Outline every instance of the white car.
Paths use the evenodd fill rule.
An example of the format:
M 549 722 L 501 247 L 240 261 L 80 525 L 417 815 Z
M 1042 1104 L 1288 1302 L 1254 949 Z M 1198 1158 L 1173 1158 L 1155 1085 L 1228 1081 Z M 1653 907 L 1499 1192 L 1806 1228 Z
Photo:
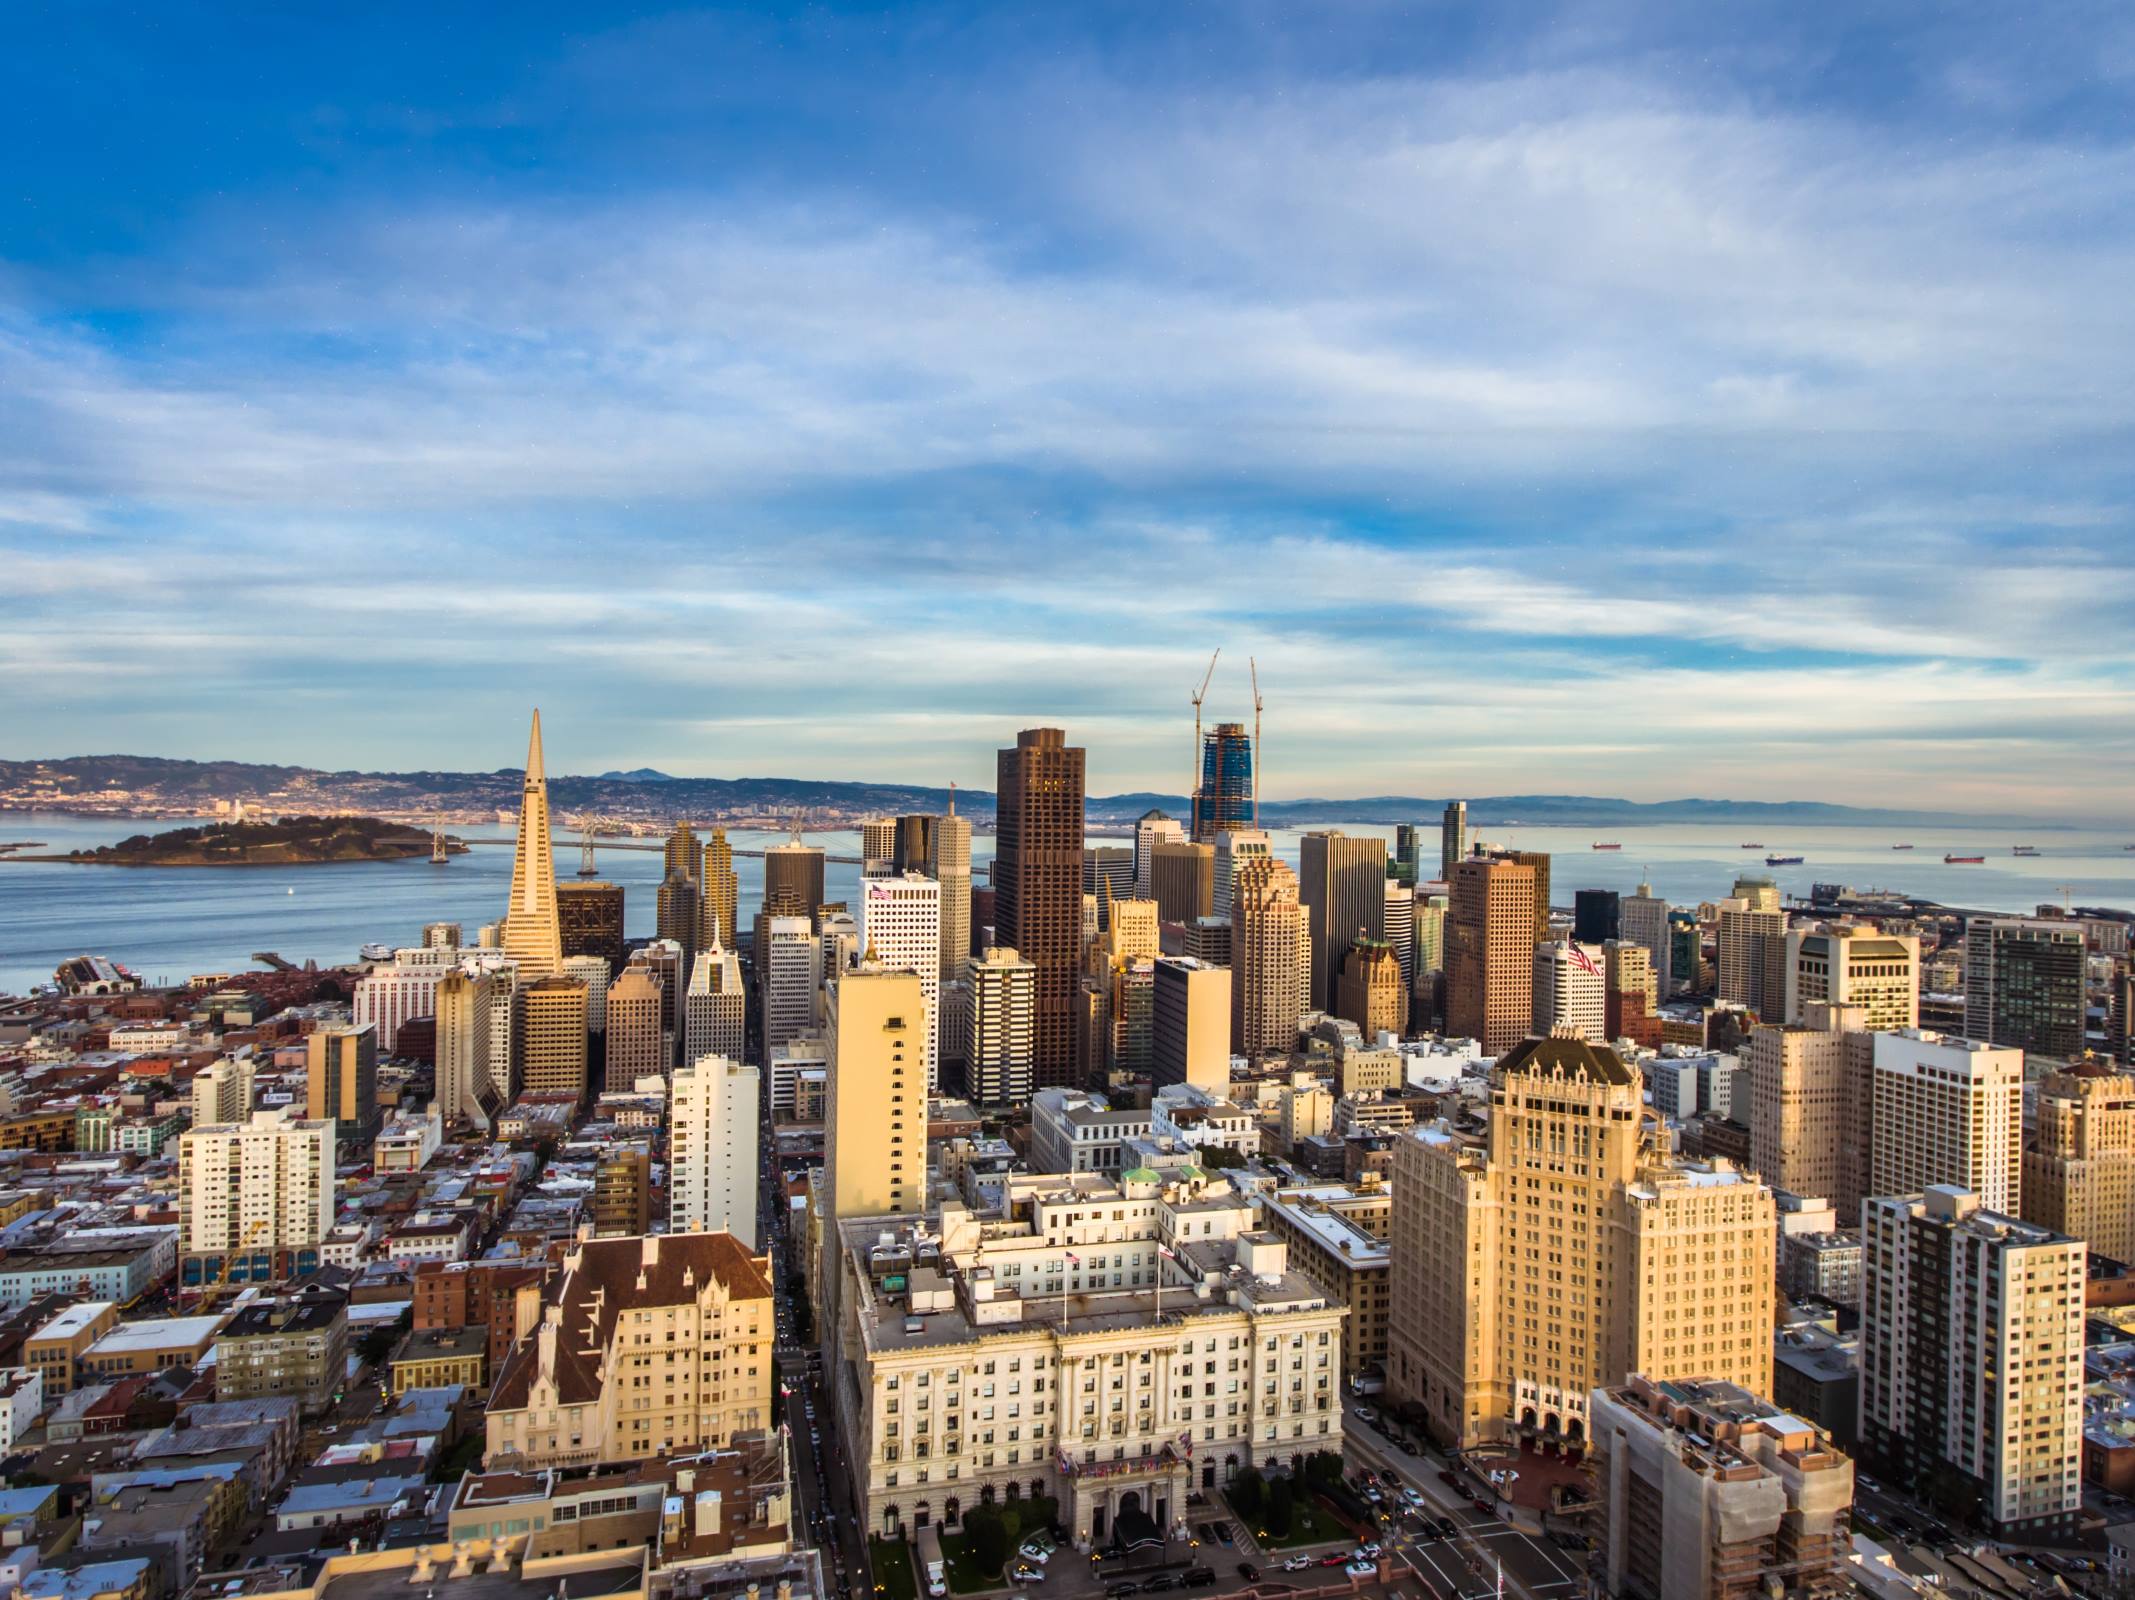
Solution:
M 1294 1556 L 1284 1561 L 1281 1565 L 1281 1570 L 1293 1572 L 1305 1570 L 1312 1567 L 1316 1564 L 1313 1558 L 1306 1556 Z
M 1053 1545 L 1037 1539 L 1024 1543 L 1019 1550 L 1018 1554 L 1026 1560 L 1043 1565 L 1048 1561 L 1053 1551 Z
M 1344 1568 L 1345 1573 L 1352 1577 L 1368 1577 L 1376 1574 L 1377 1568 L 1374 1562 L 1363 1560 L 1351 1560 Z
M 1382 1546 L 1376 1541 L 1362 1543 L 1353 1554 L 1356 1559 L 1363 1560 L 1369 1559 L 1374 1560 L 1382 1553 Z

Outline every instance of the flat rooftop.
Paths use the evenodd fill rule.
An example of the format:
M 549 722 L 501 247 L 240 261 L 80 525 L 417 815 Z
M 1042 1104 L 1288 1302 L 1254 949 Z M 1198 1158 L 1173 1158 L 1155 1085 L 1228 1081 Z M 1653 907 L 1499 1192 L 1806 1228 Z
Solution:
M 31 1337 L 33 1341 L 55 1340 L 75 1337 L 90 1326 L 103 1314 L 117 1311 L 114 1302 L 92 1301 L 72 1306 L 61 1312 L 37 1330 Z
M 149 1319 L 122 1323 L 99 1339 L 91 1348 L 92 1356 L 191 1348 L 212 1340 L 223 1326 L 225 1317 L 212 1316 Z

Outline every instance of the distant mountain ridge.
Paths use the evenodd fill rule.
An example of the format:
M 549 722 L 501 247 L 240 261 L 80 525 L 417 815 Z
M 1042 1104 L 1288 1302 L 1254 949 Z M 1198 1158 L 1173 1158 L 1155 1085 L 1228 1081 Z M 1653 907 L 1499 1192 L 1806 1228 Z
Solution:
M 294 766 L 121 755 L 0 761 L 0 808 L 119 809 L 115 791 L 143 810 L 231 798 L 287 810 L 301 807 L 396 812 L 516 808 L 521 774 L 513 767 L 486 773 L 326 771 Z M 557 776 L 549 782 L 552 804 L 563 811 L 698 819 L 823 811 L 843 817 L 946 810 L 951 790 L 917 785 L 760 777 L 725 779 L 680 777 L 645 767 L 590 776 Z M 1600 796 L 1525 794 L 1467 797 L 1471 828 L 1512 824 L 1613 827 L 1720 822 L 1908 827 L 1941 826 L 2068 826 L 2032 817 L 1863 808 L 1813 801 L 1738 801 L 1694 797 L 1647 803 Z M 1261 821 L 1275 827 L 1413 822 L 1435 829 L 1445 797 L 1383 796 L 1262 800 Z M 1152 807 L 1184 820 L 1191 806 L 1184 795 L 1139 792 L 1089 798 L 1085 814 L 1094 825 L 1130 823 Z M 958 810 L 986 822 L 996 809 L 992 793 L 958 788 L 953 794 Z

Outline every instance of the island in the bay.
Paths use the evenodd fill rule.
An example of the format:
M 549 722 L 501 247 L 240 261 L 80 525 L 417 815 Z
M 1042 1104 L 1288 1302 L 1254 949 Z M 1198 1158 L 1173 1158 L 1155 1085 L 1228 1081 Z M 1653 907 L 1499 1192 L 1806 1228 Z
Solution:
M 433 838 L 426 830 L 367 817 L 299 815 L 272 821 L 238 821 L 131 836 L 114 844 L 73 852 L 61 859 L 85 863 L 134 866 L 261 866 L 405 859 L 430 853 Z M 463 854 L 467 847 L 457 840 L 447 840 L 447 851 Z

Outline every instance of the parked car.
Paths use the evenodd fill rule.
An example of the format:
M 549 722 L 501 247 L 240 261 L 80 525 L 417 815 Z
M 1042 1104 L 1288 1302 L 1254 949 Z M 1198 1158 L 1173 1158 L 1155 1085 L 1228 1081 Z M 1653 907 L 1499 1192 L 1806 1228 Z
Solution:
M 1228 1521 L 1221 1521 L 1214 1524 L 1214 1528 L 1217 1540 L 1226 1547 L 1234 1545 L 1234 1529 Z
M 1010 1575 L 1013 1582 L 1021 1584 L 1042 1582 L 1046 1576 L 1043 1568 L 1028 1562 L 1020 1561 L 1015 1564 Z
M 1177 1586 L 1177 1578 L 1171 1573 L 1160 1573 L 1143 1581 L 1140 1592 L 1147 1593 L 1168 1592 Z
M 1315 1559 L 1309 1556 L 1299 1555 L 1287 1559 L 1281 1563 L 1281 1570 L 1288 1572 L 1294 1572 L 1309 1569 L 1315 1565 Z
M 1042 1539 L 1032 1539 L 1024 1543 L 1019 1549 L 1019 1555 L 1025 1559 L 1042 1566 L 1047 1562 L 1054 1550 L 1050 1542 Z
M 1332 1567 L 1345 1565 L 1350 1558 L 1344 1553 L 1334 1553 L 1318 1559 L 1317 1564 L 1322 1567 Z
M 1352 1577 L 1368 1577 L 1376 1574 L 1377 1568 L 1374 1562 L 1359 1560 L 1353 1560 L 1346 1563 L 1344 1567 L 1345 1574 Z
M 1197 1567 L 1186 1570 L 1180 1582 L 1184 1588 L 1193 1589 L 1211 1587 L 1217 1582 L 1217 1574 L 1211 1567 Z
M 1372 1415 L 1368 1409 L 1360 1405 L 1352 1405 L 1352 1413 L 1358 1420 L 1370 1421 Z
M 1370 1541 L 1360 1544 L 1352 1554 L 1359 1559 L 1376 1559 L 1382 1552 L 1382 1545 L 1376 1541 Z
M 1258 1580 L 1260 1574 L 1260 1568 L 1251 1562 L 1240 1562 L 1237 1567 L 1239 1576 L 1249 1582 Z
M 1442 1469 L 1437 1473 L 1440 1481 L 1450 1487 L 1458 1487 L 1458 1479 L 1454 1472 L 1449 1469 Z
M 1123 1580 L 1108 1584 L 1104 1592 L 1107 1600 L 1127 1600 L 1140 1592 L 1141 1585 L 1138 1580 Z

